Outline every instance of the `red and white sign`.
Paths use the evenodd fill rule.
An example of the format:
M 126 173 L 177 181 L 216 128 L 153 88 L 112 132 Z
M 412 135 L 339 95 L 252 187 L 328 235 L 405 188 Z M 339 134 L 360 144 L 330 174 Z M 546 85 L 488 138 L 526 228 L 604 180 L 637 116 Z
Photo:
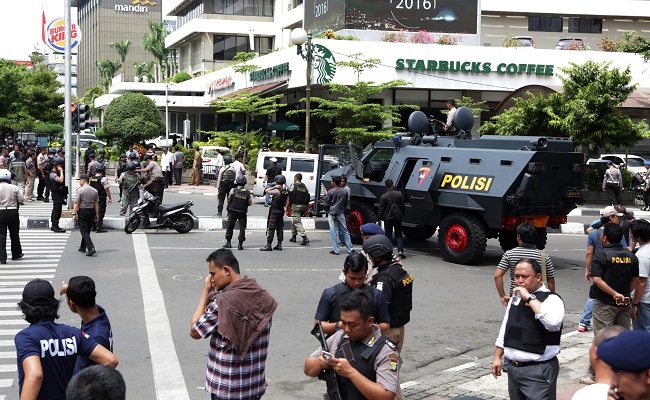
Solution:
M 62 18 L 57 18 L 47 23 L 45 21 L 45 16 L 43 13 L 43 20 L 42 37 L 45 44 L 54 52 L 65 52 L 65 20 Z M 79 45 L 81 37 L 81 32 L 76 24 L 72 23 L 71 26 L 71 51 Z
M 225 77 L 214 80 L 208 84 L 208 86 L 207 90 L 209 94 L 213 94 L 212 93 L 229 87 L 233 85 L 232 77 L 230 76 L 226 76 L 228 77 Z

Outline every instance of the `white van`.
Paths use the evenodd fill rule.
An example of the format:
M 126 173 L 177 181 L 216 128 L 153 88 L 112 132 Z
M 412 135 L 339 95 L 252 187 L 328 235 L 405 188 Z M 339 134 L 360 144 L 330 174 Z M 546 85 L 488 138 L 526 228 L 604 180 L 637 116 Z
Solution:
M 318 154 L 310 154 L 290 152 L 281 152 L 259 151 L 254 176 L 253 196 L 264 196 L 265 185 L 263 184 L 266 170 L 271 164 L 270 158 L 277 158 L 277 165 L 282 169 L 282 173 L 285 177 L 287 182 L 287 187 L 292 184 L 296 173 L 302 173 L 302 181 L 306 186 L 313 197 L 316 183 L 321 178 L 316 176 L 317 168 Z M 338 164 L 335 158 L 327 156 L 323 162 L 322 172 L 323 174 L 333 169 L 338 168 Z

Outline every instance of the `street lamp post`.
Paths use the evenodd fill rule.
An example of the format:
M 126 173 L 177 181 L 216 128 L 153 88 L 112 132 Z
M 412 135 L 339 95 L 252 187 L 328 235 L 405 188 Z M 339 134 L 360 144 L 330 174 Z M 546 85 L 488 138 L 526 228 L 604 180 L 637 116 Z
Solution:
M 169 101 L 168 97 L 169 87 L 169 82 L 167 82 L 165 88 L 165 119 L 166 139 L 166 144 L 169 144 Z
M 296 28 L 291 32 L 290 37 L 291 42 L 297 45 L 297 53 L 303 57 L 307 62 L 306 72 L 305 103 L 305 114 L 306 118 L 305 127 L 305 153 L 309 152 L 310 136 L 310 106 L 311 84 L 312 58 L 313 54 L 312 39 L 312 34 L 311 30 L 307 32 L 301 28 Z M 302 45 L 306 43 L 306 47 L 303 49 Z

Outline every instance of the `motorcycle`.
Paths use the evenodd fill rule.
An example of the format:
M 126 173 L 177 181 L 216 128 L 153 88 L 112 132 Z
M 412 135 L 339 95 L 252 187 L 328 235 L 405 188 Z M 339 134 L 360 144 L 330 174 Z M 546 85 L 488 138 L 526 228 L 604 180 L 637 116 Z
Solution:
M 139 227 L 142 220 L 144 220 L 143 229 L 149 229 L 172 228 L 181 233 L 187 233 L 191 231 L 194 225 L 194 215 L 190 209 L 193 204 L 190 200 L 182 203 L 168 204 L 162 204 L 158 207 L 159 215 L 154 221 L 150 221 L 150 214 L 155 211 L 156 197 L 144 189 L 143 193 L 137 204 L 133 209 L 125 226 L 124 231 L 128 234 L 132 233 Z

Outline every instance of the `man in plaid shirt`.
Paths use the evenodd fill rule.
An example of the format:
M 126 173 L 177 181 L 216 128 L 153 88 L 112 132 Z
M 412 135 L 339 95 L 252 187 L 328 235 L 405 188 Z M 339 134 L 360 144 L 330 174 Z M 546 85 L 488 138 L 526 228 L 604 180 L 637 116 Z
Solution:
M 277 307 L 277 301 L 252 278 L 240 275 L 239 262 L 229 249 L 219 249 L 208 255 L 209 274 L 204 281 L 203 291 L 191 322 L 190 336 L 195 339 L 210 337 L 210 348 L 208 359 L 205 390 L 210 392 L 212 400 L 240 399 L 253 400 L 261 399 L 266 390 L 265 373 L 265 363 L 268 352 L 272 316 Z

